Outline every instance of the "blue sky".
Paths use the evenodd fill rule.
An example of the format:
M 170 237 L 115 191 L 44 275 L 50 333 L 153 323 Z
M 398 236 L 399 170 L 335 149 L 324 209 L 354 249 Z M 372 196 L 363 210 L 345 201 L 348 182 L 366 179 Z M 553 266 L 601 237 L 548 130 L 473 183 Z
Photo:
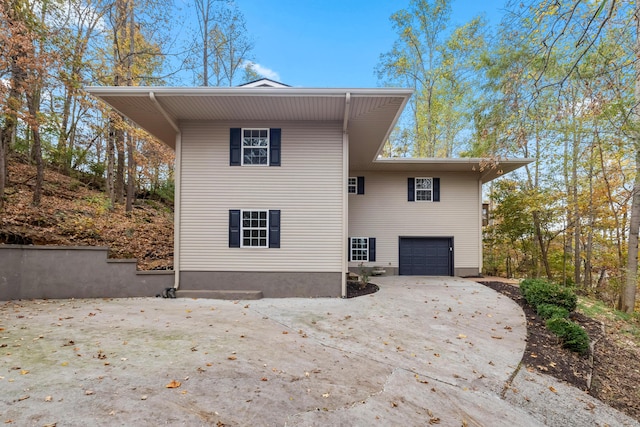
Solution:
M 378 81 L 374 71 L 381 54 L 390 50 L 396 37 L 389 18 L 397 10 L 407 7 L 410 0 L 237 0 L 237 4 L 245 16 L 249 33 L 255 40 L 254 56 L 258 65 L 264 69 L 265 75 L 292 86 L 313 87 L 378 87 Z M 504 5 L 502 0 L 452 0 L 452 25 L 461 25 L 478 15 L 484 15 L 491 23 L 498 24 Z

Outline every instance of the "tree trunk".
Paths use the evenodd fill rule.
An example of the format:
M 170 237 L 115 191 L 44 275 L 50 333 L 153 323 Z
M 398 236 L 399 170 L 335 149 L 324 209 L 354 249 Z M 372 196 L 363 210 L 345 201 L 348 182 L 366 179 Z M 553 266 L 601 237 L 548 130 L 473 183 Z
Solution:
M 124 202 L 124 193 L 125 181 L 124 177 L 125 171 L 125 151 L 124 130 L 120 129 L 116 129 L 115 134 L 115 146 L 117 153 L 117 160 L 115 176 L 115 199 L 116 203 L 121 204 Z M 120 120 L 124 120 L 124 118 L 120 116 Z
M 126 212 L 131 212 L 133 208 L 133 202 L 135 198 L 135 172 L 136 168 L 134 156 L 134 146 L 135 142 L 134 137 L 130 132 L 128 138 L 127 155 L 128 159 L 127 176 L 126 207 Z
M 115 204 L 115 187 L 114 183 L 115 157 L 115 120 L 112 118 L 110 118 L 109 123 L 109 131 L 107 141 L 106 158 L 107 156 L 107 187 L 112 206 Z
M 539 217 L 537 212 L 533 212 L 533 218 L 535 233 L 538 243 L 540 250 L 540 258 L 543 264 L 547 278 L 552 281 L 552 274 L 550 266 L 548 259 L 548 249 L 544 242 L 544 238 L 542 234 Z
M 30 127 L 32 132 L 33 140 L 32 152 L 36 167 L 36 182 L 33 195 L 32 204 L 38 207 L 41 201 L 43 181 L 44 179 L 44 168 L 42 156 L 42 150 L 38 119 L 39 109 L 38 90 L 30 90 L 26 95 L 28 108 L 30 116 Z
M 631 212 L 629 224 L 628 252 L 627 263 L 626 282 L 621 297 L 619 309 L 627 313 L 631 313 L 634 311 L 637 286 L 638 256 L 638 234 L 640 230 L 640 149 L 636 154 L 636 178 L 634 183 Z
M 4 204 L 4 198 L 6 183 L 6 169 L 7 171 L 5 155 L 4 136 L 3 129 L 0 129 L 0 212 L 2 211 Z
M 592 143 L 590 152 L 589 171 L 589 199 L 588 218 L 587 241 L 585 251 L 585 256 L 584 287 L 590 291 L 593 287 L 592 262 L 593 248 L 593 237 L 596 219 L 594 205 L 593 189 L 594 173 L 594 164 L 596 160 L 594 157 L 594 147 Z
M 636 167 L 632 201 L 631 214 L 629 222 L 629 229 L 628 250 L 626 279 L 624 288 L 621 296 L 620 309 L 627 313 L 632 313 L 635 308 L 635 302 L 637 289 L 638 257 L 638 234 L 640 230 L 640 132 L 634 128 L 634 135 L 636 155 Z M 638 61 L 640 58 L 640 2 L 636 2 L 634 17 L 636 25 L 636 41 L 635 52 L 636 56 L 635 71 L 635 104 L 631 113 L 632 125 L 636 127 L 640 125 L 640 62 Z

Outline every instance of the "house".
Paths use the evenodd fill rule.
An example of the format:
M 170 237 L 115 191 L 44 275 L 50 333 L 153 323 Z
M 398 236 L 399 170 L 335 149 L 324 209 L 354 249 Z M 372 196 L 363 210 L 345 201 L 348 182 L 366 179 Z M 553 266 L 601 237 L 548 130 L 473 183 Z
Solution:
M 175 286 L 181 290 L 255 290 L 267 297 L 333 297 L 346 295 L 346 272 L 377 267 L 389 274 L 412 275 L 478 275 L 482 265 L 482 184 L 527 164 L 529 160 L 502 160 L 497 167 L 485 167 L 483 159 L 382 159 L 379 153 L 413 92 L 407 89 L 295 88 L 265 79 L 244 86 L 231 88 L 123 87 L 89 87 L 88 91 L 116 109 L 176 151 L 175 238 L 174 258 Z

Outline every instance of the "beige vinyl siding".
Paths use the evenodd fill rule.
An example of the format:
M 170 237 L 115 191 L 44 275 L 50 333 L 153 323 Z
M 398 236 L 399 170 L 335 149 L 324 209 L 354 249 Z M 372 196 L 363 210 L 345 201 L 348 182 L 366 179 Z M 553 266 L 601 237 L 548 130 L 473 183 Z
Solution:
M 222 123 L 200 122 L 182 123 L 182 201 L 180 254 L 182 271 L 221 271 L 340 272 L 342 268 L 342 139 L 341 122 L 226 122 Z M 229 209 L 252 210 L 281 210 L 281 248 L 228 248 Z M 282 128 L 281 166 L 229 166 L 229 131 L 231 127 L 248 128 Z
M 365 195 L 349 195 L 349 237 L 376 237 L 376 261 L 363 264 L 368 266 L 398 267 L 399 249 L 399 237 L 454 237 L 454 268 L 479 268 L 481 254 L 479 212 L 480 196 L 477 174 L 441 173 L 410 173 L 355 172 L 351 171 L 349 176 L 365 176 Z M 440 202 L 408 202 L 407 177 L 440 177 Z M 349 267 L 359 266 L 352 262 Z

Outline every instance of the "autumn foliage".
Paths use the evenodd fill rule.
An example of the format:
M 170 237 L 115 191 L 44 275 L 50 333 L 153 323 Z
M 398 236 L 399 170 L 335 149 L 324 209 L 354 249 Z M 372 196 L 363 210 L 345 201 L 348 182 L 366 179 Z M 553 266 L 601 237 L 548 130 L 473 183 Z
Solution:
M 6 192 L 6 205 L 0 220 L 0 243 L 79 246 L 105 246 L 110 248 L 109 256 L 113 258 L 137 258 L 139 269 L 163 269 L 172 268 L 173 250 L 173 206 L 165 204 L 152 194 L 147 194 L 148 199 L 137 199 L 133 211 L 126 213 L 123 205 L 112 205 L 106 193 L 91 188 L 91 184 L 72 178 L 50 169 L 46 170 L 41 205 L 35 208 L 31 203 L 36 172 L 34 167 L 14 160 L 9 167 L 9 180 Z

